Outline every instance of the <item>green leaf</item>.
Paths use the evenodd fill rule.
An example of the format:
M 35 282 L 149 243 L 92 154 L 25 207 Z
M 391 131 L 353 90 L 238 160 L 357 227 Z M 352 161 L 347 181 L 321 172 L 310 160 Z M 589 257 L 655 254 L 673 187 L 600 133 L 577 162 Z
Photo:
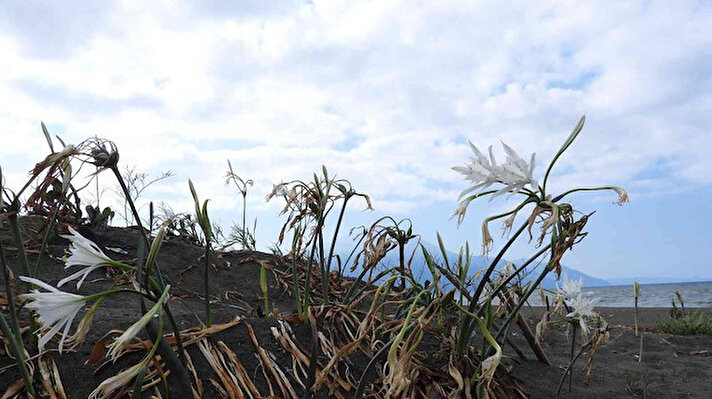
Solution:
M 44 123 L 45 122 L 41 122 L 41 127 L 46 140 L 49 146 L 52 153 L 54 153 L 55 152 L 52 140 L 47 128 L 46 127 Z
M 443 259 L 445 263 L 447 269 L 450 270 L 450 267 L 447 255 L 447 252 L 444 246 L 444 244 L 440 235 L 438 231 L 436 234 L 439 247 L 443 256 Z

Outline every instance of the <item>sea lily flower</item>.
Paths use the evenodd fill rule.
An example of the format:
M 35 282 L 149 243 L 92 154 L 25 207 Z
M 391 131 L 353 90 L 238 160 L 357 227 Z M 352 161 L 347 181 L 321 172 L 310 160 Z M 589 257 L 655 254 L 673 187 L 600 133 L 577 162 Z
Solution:
M 112 360 L 116 360 L 124 349 L 148 323 L 160 310 L 168 294 L 171 285 L 167 285 L 162 295 L 152 308 L 122 334 L 109 345 L 109 350 L 107 354 Z
M 594 304 L 599 298 L 589 299 L 581 294 L 572 300 L 570 305 L 573 309 L 573 311 L 567 314 L 566 317 L 579 321 L 580 326 L 584 334 L 588 334 L 589 330 L 585 318 L 592 318 L 596 316 L 596 314 L 593 310 Z
M 557 293 L 556 291 L 556 296 L 563 299 L 568 303 L 578 297 L 582 294 L 583 282 L 583 276 L 578 281 L 574 280 L 569 280 L 567 275 L 565 273 L 564 276 L 562 287 L 559 287 L 558 283 L 556 283 Z
M 538 186 L 532 175 L 535 163 L 535 154 L 533 153 L 529 164 L 523 159 L 508 145 L 503 142 L 501 142 L 506 154 L 506 162 L 500 167 L 495 169 L 495 174 L 499 182 L 506 186 L 496 193 L 492 195 L 491 199 L 507 192 L 515 193 L 529 184 L 534 190 Z
M 47 342 L 62 330 L 58 349 L 61 355 L 63 349 L 63 345 L 73 321 L 78 312 L 84 305 L 86 301 L 86 297 L 61 291 L 42 281 L 34 278 L 19 276 L 20 280 L 40 287 L 50 292 L 41 292 L 36 289 L 32 290 L 29 294 L 24 294 L 19 297 L 31 301 L 26 307 L 35 310 L 39 315 L 39 320 L 42 324 L 42 330 L 49 330 L 39 337 L 38 344 L 40 352 L 43 350 Z
M 71 245 L 69 249 L 71 256 L 66 259 L 65 269 L 75 266 L 85 266 L 83 269 L 59 281 L 58 288 L 70 281 L 78 279 L 77 288 L 79 288 L 88 275 L 93 271 L 99 268 L 116 263 L 102 252 L 94 242 L 86 238 L 80 234 L 71 227 L 68 227 L 70 235 L 61 235 L 61 237 L 71 240 Z
M 496 161 L 495 161 L 490 148 L 490 159 L 484 156 L 472 142 L 469 142 L 470 147 L 475 154 L 477 158 L 471 158 L 471 163 L 467 164 L 464 166 L 454 166 L 452 169 L 466 176 L 465 179 L 470 181 L 475 184 L 461 193 L 459 197 L 460 198 L 469 193 L 476 190 L 482 191 L 497 181 L 496 170 L 497 170 Z

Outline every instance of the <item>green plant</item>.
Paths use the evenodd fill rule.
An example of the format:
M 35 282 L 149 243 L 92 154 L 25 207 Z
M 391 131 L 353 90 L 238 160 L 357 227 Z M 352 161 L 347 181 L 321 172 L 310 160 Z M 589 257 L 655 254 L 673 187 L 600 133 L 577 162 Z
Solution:
M 676 290 L 675 292 L 675 296 L 676 296 L 680 304 L 682 311 L 682 316 L 685 316 L 686 313 L 683 299 L 679 291 Z
M 191 180 L 189 180 L 189 187 L 194 201 L 195 209 L 195 217 L 203 233 L 203 237 L 205 241 L 204 268 L 205 303 L 206 323 L 207 327 L 212 327 L 212 322 L 210 304 L 209 271 L 211 241 L 213 238 L 212 226 L 208 215 L 207 206 L 209 200 L 205 200 L 202 205 L 202 208 L 193 184 Z
M 547 265 L 526 291 L 519 295 L 515 306 L 507 310 L 503 321 L 494 335 L 498 341 L 503 339 L 519 311 L 547 274 L 553 271 L 559 276 L 561 272 L 560 261 L 566 251 L 571 249 L 587 235 L 583 230 L 592 213 L 586 214 L 578 212 L 581 216 L 577 219 L 575 210 L 571 204 L 562 201 L 572 194 L 587 191 L 612 190 L 618 194 L 618 205 L 629 201 L 627 193 L 619 187 L 607 186 L 584 188 L 574 188 L 557 195 L 547 192 L 547 184 L 555 163 L 571 145 L 582 130 L 586 118 L 582 117 L 547 167 L 541 186 L 533 177 L 534 165 L 534 153 L 528 163 L 510 147 L 503 143 L 506 159 L 504 164 L 497 163 L 490 147 L 488 158 L 473 143 L 469 144 L 475 156 L 469 164 L 452 168 L 474 184 L 460 193 L 461 200 L 453 215 L 459 224 L 463 222 L 468 207 L 474 200 L 484 197 L 492 199 L 504 194 L 524 198 L 509 211 L 486 218 L 481 225 L 483 254 L 487 256 L 494 242 L 489 232 L 489 222 L 500 219 L 504 220 L 503 229 L 510 237 L 486 269 L 481 272 L 477 286 L 469 295 L 460 294 L 468 297 L 467 313 L 481 318 L 485 313 L 490 299 L 495 293 L 507 289 L 504 284 L 512 280 L 516 274 L 522 273 L 523 269 L 518 269 L 503 283 L 494 286 L 491 278 L 501 259 L 523 232 L 528 231 L 531 241 L 533 225 L 539 224 L 540 232 L 536 242 L 537 247 L 541 247 L 547 241 L 546 250 L 549 254 Z M 470 317 L 461 323 L 458 330 L 457 353 L 463 353 L 472 342 L 474 329 L 478 323 Z M 517 215 L 527 207 L 532 208 L 526 221 L 511 234 Z M 492 346 L 486 344 L 481 348 L 482 358 L 487 358 L 492 351 Z M 488 189 L 493 185 L 500 185 L 498 189 Z M 532 259 L 541 255 L 539 251 Z M 487 293 L 487 287 L 493 287 Z
M 680 317 L 674 318 L 658 323 L 656 330 L 661 333 L 686 335 L 691 334 L 701 334 L 712 335 L 712 317 L 707 313 L 700 311 L 692 311 Z
M 93 228 L 100 228 L 107 227 L 116 214 L 110 207 L 106 207 L 102 210 L 99 208 L 91 205 L 87 205 L 85 209 L 87 214 L 86 220 L 88 225 Z

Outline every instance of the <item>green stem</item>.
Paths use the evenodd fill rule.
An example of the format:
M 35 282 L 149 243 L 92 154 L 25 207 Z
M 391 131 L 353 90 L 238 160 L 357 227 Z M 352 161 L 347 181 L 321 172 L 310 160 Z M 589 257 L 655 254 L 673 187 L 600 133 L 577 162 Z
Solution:
M 30 276 L 29 263 L 20 231 L 19 220 L 17 213 L 12 213 L 9 218 L 13 234 L 18 250 L 24 276 Z M 38 329 L 37 322 L 35 318 L 30 314 L 30 330 L 34 332 Z M 33 344 L 35 341 L 35 334 L 30 334 L 30 340 Z M 32 285 L 28 284 L 28 289 Z M 11 301 L 12 297 L 7 299 Z
M 522 296 L 520 300 L 512 311 L 510 311 L 508 317 L 498 331 L 497 335 L 495 336 L 496 340 L 501 339 L 506 333 L 506 332 L 519 311 L 524 304 L 533 293 L 549 272 L 549 262 L 537 279 L 531 286 L 527 292 Z
M 324 248 L 323 231 L 324 222 L 323 219 L 317 232 L 318 236 L 319 252 L 319 262 L 320 268 L 322 275 L 322 288 L 323 304 L 328 306 L 329 302 L 329 274 L 325 264 L 324 252 Z M 324 219 L 326 215 L 322 215 L 321 218 Z
M 246 248 L 247 241 L 246 218 L 246 192 L 242 193 L 243 200 L 242 219 L 242 224 L 243 238 L 242 247 L 244 251 Z
M 405 289 L 405 243 L 401 242 L 398 243 L 399 249 L 399 272 L 401 276 L 401 280 L 400 289 L 403 290 Z
M 14 301 L 14 294 L 12 291 L 10 281 L 10 271 L 5 257 L 4 246 L 0 239 L 0 262 L 2 262 L 2 266 L 5 284 L 5 289 L 8 300 L 8 309 L 12 325 L 12 328 L 15 338 L 18 342 L 22 342 L 22 337 Z
M 55 225 L 60 205 L 57 203 L 48 224 L 47 229 L 44 235 L 41 247 L 32 274 L 29 276 L 33 277 L 37 277 L 40 269 L 42 259 L 42 255 L 45 251 L 48 243 L 49 237 Z
M 559 201 L 570 194 L 577 192 L 601 191 L 606 190 L 614 190 L 617 188 L 613 186 L 602 186 L 600 187 L 589 187 L 572 189 L 565 192 L 553 198 L 551 202 L 555 203 Z
M 506 252 L 528 225 L 526 221 L 513 235 L 499 252 L 488 268 L 483 276 L 482 276 L 469 304 L 468 309 L 469 313 L 474 313 L 479 301 L 479 298 L 483 290 L 485 285 L 489 280 L 490 276 L 503 256 Z M 458 352 L 461 354 L 474 329 L 474 322 L 471 321 L 463 324 L 460 334 L 457 346 Z
M 292 265 L 293 279 L 295 298 L 297 306 L 297 313 L 301 315 L 302 313 L 302 308 L 301 289 L 299 286 L 298 278 L 297 259 L 297 248 L 299 237 L 300 237 L 299 226 L 297 226 L 294 231 L 294 235 L 292 243 Z
M 581 349 L 575 357 L 571 361 L 564 372 L 559 381 L 556 392 L 555 399 L 558 399 L 560 395 L 561 389 L 566 378 L 572 368 L 574 364 L 577 360 L 583 353 L 593 342 L 593 337 L 584 345 L 583 345 Z
M 160 328 L 156 328 L 155 321 L 152 320 L 146 327 L 149 337 L 155 340 L 158 344 L 161 355 L 166 361 L 169 367 L 175 371 L 175 379 L 178 384 L 178 397 L 189 397 L 191 390 L 190 378 L 185 367 L 185 357 L 184 350 L 179 328 L 173 317 L 169 307 L 166 305 L 164 308 L 168 316 L 171 323 L 178 350 L 179 360 L 175 355 L 171 347 L 161 335 L 157 335 L 159 329 L 162 333 L 162 322 Z M 140 236 L 145 247 L 149 247 L 148 239 L 142 226 L 140 218 L 124 181 L 117 166 L 115 164 L 111 169 L 115 176 L 124 194 L 124 196 L 130 207 L 137 224 Z M 158 284 L 161 291 L 165 286 L 160 270 L 157 264 L 154 266 Z M 137 275 L 142 277 L 143 267 L 142 255 L 139 259 L 137 269 Z M 140 301 L 140 305 L 142 313 L 146 313 L 146 306 L 142 296 Z
M 23 272 L 23 274 L 27 276 L 31 276 L 29 268 L 29 264 L 23 241 L 21 235 L 19 224 L 18 214 L 14 213 L 9 216 L 9 219 L 11 226 L 14 239 L 16 242 Z
M 551 244 L 549 244 L 540 250 L 535 254 L 531 257 L 510 275 L 501 283 L 494 289 L 490 295 L 493 298 L 497 296 L 506 286 L 512 280 L 525 268 L 529 265 L 540 256 L 551 248 Z M 481 314 L 481 310 L 479 313 Z
M 572 365 L 573 363 L 574 353 L 575 349 L 576 337 L 577 324 L 575 322 L 573 323 L 572 324 L 572 335 L 571 339 L 572 339 L 570 351 L 570 359 Z M 569 368 L 569 381 L 568 392 L 570 393 L 572 390 L 572 386 L 573 368 Z
M 340 213 L 338 217 L 337 222 L 331 244 L 329 254 L 327 258 L 327 273 L 330 273 L 331 267 L 332 259 L 339 230 L 342 223 L 343 217 L 344 216 L 346 207 L 349 197 L 345 197 Z M 341 271 L 339 269 L 339 278 Z
M 209 260 L 210 246 L 210 242 L 208 237 L 206 237 L 205 256 L 204 278 L 205 300 L 206 323 L 207 327 L 211 327 L 212 323 L 210 303 L 209 276 Z
M 12 350 L 16 362 L 20 368 L 26 391 L 33 397 L 36 397 L 32 379 L 30 376 L 27 368 L 25 362 L 24 350 L 20 344 L 21 340 L 17 341 L 1 312 L 0 314 L 0 328 L 8 341 L 10 349 Z M 13 301 L 13 297 L 9 297 L 9 302 Z

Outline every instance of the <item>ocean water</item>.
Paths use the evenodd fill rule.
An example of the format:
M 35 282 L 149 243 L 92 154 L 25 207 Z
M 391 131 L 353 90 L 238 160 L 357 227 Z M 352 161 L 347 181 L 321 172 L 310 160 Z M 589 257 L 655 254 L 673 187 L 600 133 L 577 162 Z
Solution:
M 671 307 L 671 302 L 673 298 L 679 308 L 679 302 L 675 294 L 677 290 L 682 297 L 686 308 L 712 308 L 712 282 L 692 282 L 687 283 L 645 284 L 640 286 L 639 307 Z M 590 292 L 591 297 L 600 298 L 595 304 L 596 307 L 634 307 L 634 301 L 633 284 L 621 286 L 584 287 L 583 292 Z M 535 292 L 530 301 L 532 305 L 542 305 L 539 297 Z

